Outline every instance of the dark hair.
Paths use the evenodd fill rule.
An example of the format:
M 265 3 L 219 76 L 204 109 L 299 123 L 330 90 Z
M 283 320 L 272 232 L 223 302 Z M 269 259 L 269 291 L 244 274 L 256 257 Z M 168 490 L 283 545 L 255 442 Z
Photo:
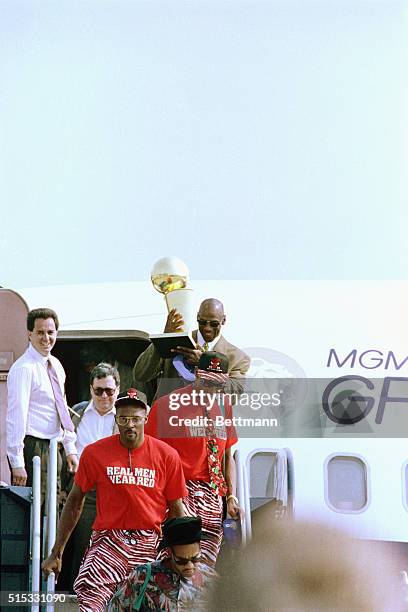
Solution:
M 57 331 L 59 327 L 59 322 L 58 317 L 55 311 L 51 309 L 47 308 L 38 308 L 32 310 L 28 312 L 27 319 L 27 330 L 32 332 L 34 329 L 36 319 L 44 319 L 53 318 L 55 325 Z
M 102 362 L 95 366 L 92 370 L 90 374 L 90 385 L 92 386 L 93 381 L 96 379 L 107 378 L 105 377 L 111 376 L 114 378 L 115 382 L 118 387 L 120 386 L 120 377 L 117 368 L 110 364 L 105 362 Z

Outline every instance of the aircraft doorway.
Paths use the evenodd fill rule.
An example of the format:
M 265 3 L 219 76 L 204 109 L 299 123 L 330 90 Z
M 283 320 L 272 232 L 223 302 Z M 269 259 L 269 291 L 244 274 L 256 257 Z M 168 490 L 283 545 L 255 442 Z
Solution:
M 82 331 L 67 331 L 61 330 L 58 335 L 58 339 L 54 348 L 53 353 L 62 363 L 66 373 L 66 394 L 68 405 L 72 406 L 76 403 L 90 399 L 89 390 L 89 375 L 93 367 L 103 361 L 113 364 L 118 368 L 121 380 L 121 390 L 124 391 L 130 387 L 135 386 L 146 394 L 148 399 L 151 394 L 149 387 L 138 383 L 133 378 L 133 366 L 138 355 L 146 349 L 149 343 L 148 336 L 145 332 L 136 330 L 122 331 L 102 331 L 98 330 Z

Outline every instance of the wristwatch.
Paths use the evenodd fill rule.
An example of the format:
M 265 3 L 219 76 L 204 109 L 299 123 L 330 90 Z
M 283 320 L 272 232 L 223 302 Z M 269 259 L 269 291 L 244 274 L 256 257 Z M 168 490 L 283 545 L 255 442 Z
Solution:
M 233 499 L 238 506 L 239 503 L 238 498 L 235 496 L 231 494 L 232 495 L 227 496 L 226 501 L 227 499 L 227 503 L 230 499 Z

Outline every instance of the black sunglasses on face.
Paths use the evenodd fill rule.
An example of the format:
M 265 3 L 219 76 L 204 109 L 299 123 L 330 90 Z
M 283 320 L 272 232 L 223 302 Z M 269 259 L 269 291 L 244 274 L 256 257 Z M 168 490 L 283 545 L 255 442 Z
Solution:
M 100 397 L 103 395 L 104 391 L 108 397 L 112 397 L 116 391 L 116 388 L 112 389 L 113 388 L 106 388 L 96 387 L 96 388 L 92 386 L 92 388 L 96 396 Z
M 197 321 L 199 326 L 204 326 L 208 323 L 212 328 L 218 328 L 221 324 L 221 322 L 216 320 L 206 320 L 198 318 Z
M 193 557 L 189 558 L 179 558 L 172 554 L 172 557 L 174 561 L 177 565 L 184 566 L 191 562 L 194 564 L 199 563 L 201 560 L 201 554 L 199 554 Z

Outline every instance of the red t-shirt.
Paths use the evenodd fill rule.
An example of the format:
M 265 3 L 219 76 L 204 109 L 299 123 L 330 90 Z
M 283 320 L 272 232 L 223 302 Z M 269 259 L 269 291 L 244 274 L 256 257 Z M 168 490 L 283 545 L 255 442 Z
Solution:
M 153 405 L 149 414 L 148 421 L 145 425 L 145 432 L 154 437 L 163 440 L 177 451 L 182 462 L 185 480 L 202 480 L 210 483 L 207 453 L 207 441 L 210 436 L 209 432 L 213 431 L 210 420 L 215 428 L 215 433 L 221 460 L 225 450 L 237 442 L 235 427 L 227 421 L 232 419 L 232 406 L 224 395 L 223 410 L 221 410 L 217 400 L 210 407 L 208 401 L 201 401 L 201 397 L 193 395 L 193 387 L 190 385 L 158 399 Z M 190 419 L 193 421 L 186 423 L 183 419 Z M 176 404 L 180 406 L 175 409 Z
M 84 493 L 96 487 L 97 497 L 97 515 L 93 526 L 94 530 L 113 529 L 137 529 L 142 530 L 155 529 L 158 533 L 166 512 L 167 502 L 187 496 L 181 462 L 176 452 L 165 443 L 146 435 L 142 446 L 131 450 L 123 447 L 118 434 L 97 441 L 85 447 L 81 455 L 78 470 L 75 476 L 75 482 Z

